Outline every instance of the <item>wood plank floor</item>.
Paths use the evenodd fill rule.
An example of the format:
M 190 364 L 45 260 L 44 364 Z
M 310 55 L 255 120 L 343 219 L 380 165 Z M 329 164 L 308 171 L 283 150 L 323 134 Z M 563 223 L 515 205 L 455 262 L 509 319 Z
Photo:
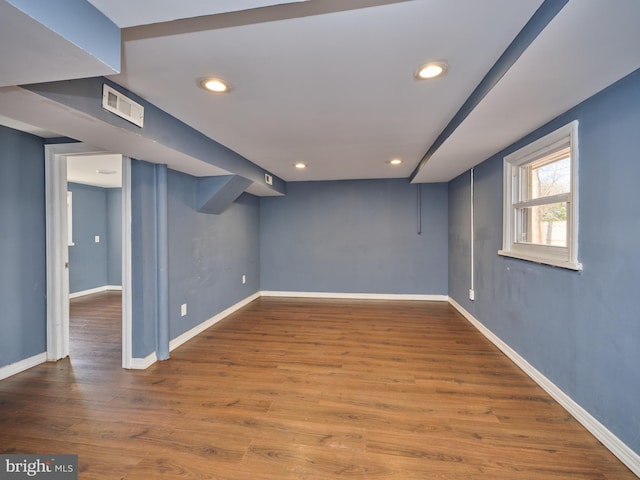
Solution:
M 206 479 L 229 480 L 343 479 L 556 480 L 624 480 L 637 478 L 630 471 L 446 303 L 278 299 L 260 298 L 173 352 L 172 359 L 140 372 L 120 369 L 120 293 L 106 293 L 72 302 L 72 358 L 35 368 L 0 382 L 0 451 L 4 453 L 78 453 L 81 479 Z

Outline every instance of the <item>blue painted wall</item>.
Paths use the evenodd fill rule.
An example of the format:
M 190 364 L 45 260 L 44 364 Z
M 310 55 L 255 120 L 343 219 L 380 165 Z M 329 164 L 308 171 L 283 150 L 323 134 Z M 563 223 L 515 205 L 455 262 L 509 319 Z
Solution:
M 469 302 L 467 294 L 469 287 L 469 172 L 449 183 L 449 294 L 453 298 L 615 434 L 636 452 L 640 454 L 640 374 L 640 323 L 636 300 L 640 266 L 638 243 L 640 236 L 640 191 L 636 185 L 640 176 L 638 156 L 640 148 L 640 70 L 628 76 L 475 168 L 475 195 L 476 302 Z M 503 156 L 575 119 L 579 120 L 579 195 L 579 259 L 585 268 L 581 273 L 498 256 L 502 241 L 502 160 Z
M 155 166 L 149 163 L 131 159 L 131 215 L 132 295 L 132 357 L 137 358 L 145 358 L 156 350 L 156 330 L 158 297 L 156 271 L 157 273 L 157 255 L 156 232 L 157 224 L 156 209 Z
M 221 214 L 216 215 L 197 212 L 197 179 L 189 175 L 169 170 L 168 183 L 169 278 L 169 307 L 170 339 L 176 337 L 258 291 L 259 287 L 259 198 L 244 193 Z M 181 317 L 180 308 L 183 303 L 187 304 L 187 316 Z M 246 275 L 247 283 L 242 285 L 242 275 Z
M 353 293 L 419 294 L 447 294 L 447 184 L 421 185 L 422 235 L 417 235 L 417 185 L 410 185 L 406 179 L 388 180 L 370 180 L 288 183 L 286 197 L 262 197 L 260 213 L 260 269 L 262 290 Z
M 73 237 L 74 245 L 69 247 L 69 275 L 70 293 L 78 292 L 108 285 L 121 285 L 121 227 L 122 223 L 121 206 L 121 188 L 110 189 L 70 182 L 67 189 L 73 193 Z M 100 235 L 100 243 L 95 243 L 95 235 Z
M 107 284 L 113 286 L 122 286 L 122 188 L 108 188 L 106 192 L 107 216 Z
M 169 265 L 169 338 L 173 339 L 259 290 L 259 203 L 257 198 L 250 195 L 243 195 L 220 215 L 198 213 L 196 209 L 197 178 L 168 169 L 167 186 L 167 209 Z M 158 219 L 156 205 L 156 167 L 146 162 L 132 160 L 132 232 L 133 354 L 134 358 L 143 358 L 156 350 L 158 308 L 156 227 Z M 187 316 L 181 317 L 180 308 L 183 303 L 187 304 Z M 247 283 L 242 286 L 241 277 L 247 275 Z
M 46 351 L 46 256 L 44 153 L 44 142 L 40 138 L 0 126 L 0 332 L 0 366 L 5 366 Z
M 73 241 L 74 245 L 69 247 L 69 292 L 73 293 L 107 285 L 107 216 L 106 193 L 104 188 L 73 183 L 68 183 L 67 189 L 73 193 Z M 95 235 L 100 235 L 100 243 L 95 243 Z

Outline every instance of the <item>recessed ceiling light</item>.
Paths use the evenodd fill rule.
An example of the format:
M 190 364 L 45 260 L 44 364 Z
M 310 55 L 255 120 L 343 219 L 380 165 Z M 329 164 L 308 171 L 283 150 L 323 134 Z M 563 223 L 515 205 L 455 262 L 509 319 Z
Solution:
M 393 158 L 395 159 L 391 159 L 388 163 L 392 165 L 398 165 L 402 164 L 402 160 L 398 158 Z
M 432 62 L 423 65 L 418 68 L 415 74 L 416 78 L 421 80 L 435 78 L 442 75 L 446 73 L 447 69 L 447 64 L 443 62 Z
M 300 170 L 308 168 L 306 167 L 308 166 L 304 163 L 302 162 L 298 162 L 294 164 L 294 165 L 296 169 L 300 169 Z
M 204 89 L 216 93 L 227 93 L 231 90 L 232 86 L 227 82 L 221 79 L 217 78 L 206 78 L 200 81 L 200 86 Z
M 118 172 L 114 170 L 98 169 L 97 168 L 96 173 L 100 174 L 109 175 L 115 174 Z

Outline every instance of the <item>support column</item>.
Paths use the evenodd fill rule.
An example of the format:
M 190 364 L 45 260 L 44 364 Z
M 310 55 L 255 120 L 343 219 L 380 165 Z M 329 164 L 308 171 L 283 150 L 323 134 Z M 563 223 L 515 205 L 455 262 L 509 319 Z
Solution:
M 167 165 L 156 165 L 156 212 L 157 265 L 157 342 L 156 355 L 159 360 L 165 360 L 169 358 L 169 332 L 168 297 L 168 229 L 167 180 Z

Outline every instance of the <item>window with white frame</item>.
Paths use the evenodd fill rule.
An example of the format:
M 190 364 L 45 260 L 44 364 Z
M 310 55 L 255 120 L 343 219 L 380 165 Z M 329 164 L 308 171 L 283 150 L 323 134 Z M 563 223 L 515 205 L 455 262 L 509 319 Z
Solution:
M 504 166 L 503 249 L 498 252 L 502 255 L 577 270 L 582 268 L 577 258 L 578 246 L 578 122 L 575 121 L 504 157 Z

